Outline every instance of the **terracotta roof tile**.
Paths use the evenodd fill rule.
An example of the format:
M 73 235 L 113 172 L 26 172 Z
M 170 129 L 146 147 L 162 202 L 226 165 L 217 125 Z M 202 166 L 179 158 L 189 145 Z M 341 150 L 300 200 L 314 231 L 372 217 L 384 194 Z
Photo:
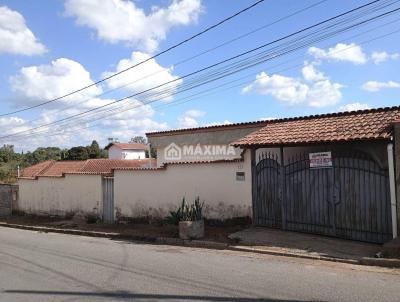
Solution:
M 149 137 L 154 136 L 158 136 L 171 135 L 183 133 L 192 133 L 204 131 L 217 130 L 221 130 L 241 128 L 249 128 L 257 126 L 261 126 L 265 124 L 267 124 L 268 120 L 260 120 L 258 121 L 244 122 L 225 124 L 207 126 L 191 128 L 177 129 L 161 131 L 145 133 L 147 134 L 145 135 Z
M 269 121 L 266 126 L 234 142 L 233 145 L 238 146 L 264 146 L 293 145 L 330 142 L 338 142 L 364 140 L 389 139 L 392 131 L 392 124 L 400 118 L 400 106 L 375 109 L 354 111 L 294 118 L 289 118 Z
M 53 161 L 46 161 L 41 163 L 40 163 L 23 169 L 22 172 L 21 176 L 25 178 L 34 178 L 43 171 L 55 162 Z
M 28 178 L 33 179 L 39 177 L 61 177 L 65 174 L 90 174 L 94 175 L 105 174 L 111 174 L 114 169 L 123 168 L 145 168 L 150 167 L 150 159 L 126 160 L 93 159 L 91 159 L 84 161 L 49 161 L 38 164 L 24 169 L 20 178 Z M 156 159 L 151 159 L 151 166 L 154 167 L 157 165 Z
M 62 177 L 64 173 L 73 172 L 78 172 L 84 166 L 85 162 L 86 161 L 55 161 L 55 162 L 43 171 L 36 176 L 58 177 Z
M 116 146 L 122 149 L 123 150 L 147 150 L 147 146 L 145 144 L 137 143 L 110 143 L 105 147 L 106 151 L 108 149 L 112 146 Z
M 120 160 L 98 159 L 90 159 L 92 160 L 87 160 L 85 165 L 80 172 L 108 173 L 111 173 L 113 169 L 126 168 L 145 168 L 150 166 L 150 162 L 149 159 L 125 160 Z M 155 159 L 151 159 L 152 166 L 156 166 L 157 163 Z

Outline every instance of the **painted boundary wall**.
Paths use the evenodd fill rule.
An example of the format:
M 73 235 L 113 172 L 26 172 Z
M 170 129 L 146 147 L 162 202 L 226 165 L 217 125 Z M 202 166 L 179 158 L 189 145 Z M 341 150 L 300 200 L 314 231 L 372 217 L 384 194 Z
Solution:
M 71 213 L 96 213 L 101 214 L 102 210 L 102 175 L 88 175 L 66 174 L 64 177 L 40 177 L 37 179 L 19 179 L 19 198 L 16 210 L 31 214 L 54 215 L 63 215 Z
M 12 184 L 0 184 L 0 217 L 4 216 L 8 216 L 12 214 L 12 209 L 14 208 L 18 198 L 18 185 Z
M 142 217 L 163 218 L 168 216 L 170 210 L 175 210 L 185 196 L 188 202 L 193 202 L 196 196 L 199 196 L 201 201 L 205 202 L 204 214 L 206 218 L 222 220 L 237 217 L 251 217 L 251 177 L 250 152 L 244 152 L 244 161 L 204 163 L 169 164 L 164 168 L 149 170 L 114 170 L 114 203 L 117 216 L 128 217 Z M 244 180 L 237 180 L 237 172 L 244 172 Z

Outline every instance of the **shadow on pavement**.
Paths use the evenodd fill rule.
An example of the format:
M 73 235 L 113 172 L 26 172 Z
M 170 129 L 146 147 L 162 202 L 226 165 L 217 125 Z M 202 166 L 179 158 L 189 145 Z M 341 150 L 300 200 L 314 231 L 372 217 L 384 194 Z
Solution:
M 71 296 L 92 297 L 113 298 L 134 299 L 145 300 L 149 299 L 166 300 L 180 300 L 201 301 L 234 302 L 301 302 L 308 302 L 304 300 L 288 300 L 265 298 L 257 298 L 235 297 L 202 296 L 188 295 L 178 295 L 156 294 L 142 294 L 125 291 L 99 292 L 91 292 L 69 291 L 51 291 L 29 290 L 4 290 L 3 293 L 10 294 L 44 295 L 59 296 Z
M 259 248 L 271 248 L 286 252 L 290 252 L 318 256 L 322 256 L 334 258 L 351 259 L 359 259 L 363 257 L 373 257 L 381 250 L 382 246 L 378 244 L 374 244 L 348 240 L 312 234 L 308 234 L 296 232 L 286 231 L 264 227 L 252 227 L 245 230 L 234 233 L 228 236 L 232 239 L 237 241 L 241 245 L 247 245 Z

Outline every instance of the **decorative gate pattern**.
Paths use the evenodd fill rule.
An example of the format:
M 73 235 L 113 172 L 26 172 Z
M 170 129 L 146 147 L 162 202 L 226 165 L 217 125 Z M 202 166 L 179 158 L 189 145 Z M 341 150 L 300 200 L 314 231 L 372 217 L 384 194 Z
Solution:
M 281 227 L 282 207 L 280 200 L 280 182 L 279 178 L 281 177 L 280 166 L 277 160 L 276 155 L 269 153 L 268 158 L 265 153 L 256 167 L 257 178 L 256 179 L 256 201 L 254 204 L 255 224 L 273 227 Z
M 344 154 L 337 154 L 333 156 L 332 168 L 310 168 L 308 154 L 299 155 L 288 160 L 284 167 L 281 166 L 275 154 L 262 154 L 255 168 L 254 205 L 254 219 L 256 224 L 282 228 L 289 230 L 321 234 L 363 241 L 381 243 L 392 239 L 390 204 L 389 178 L 387 169 L 382 169 L 371 157 L 360 153 L 348 155 Z

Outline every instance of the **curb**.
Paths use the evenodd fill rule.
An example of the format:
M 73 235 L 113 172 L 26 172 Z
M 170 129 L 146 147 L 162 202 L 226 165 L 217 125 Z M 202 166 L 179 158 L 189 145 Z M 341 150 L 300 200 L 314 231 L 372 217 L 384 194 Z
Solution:
M 322 256 L 310 255 L 295 253 L 288 252 L 284 251 L 280 251 L 269 249 L 258 249 L 249 247 L 241 246 L 231 246 L 230 245 L 229 250 L 245 252 L 249 252 L 279 256 L 299 258 L 315 260 L 320 260 L 333 262 L 337 262 L 349 264 L 361 264 L 359 260 L 353 259 L 338 258 Z M 398 260 L 399 262 L 400 264 L 400 260 Z
M 224 243 L 201 240 L 185 240 L 177 238 L 165 237 L 157 237 L 130 235 L 126 235 L 117 233 L 90 231 L 44 227 L 23 225 L 0 222 L 0 227 L 4 227 L 28 230 L 49 233 L 56 233 L 94 237 L 122 240 L 128 240 L 152 243 L 203 248 L 211 249 L 228 250 L 242 252 L 249 252 L 254 253 L 297 258 L 326 261 L 349 264 L 358 265 L 375 266 L 391 268 L 400 268 L 400 259 L 376 258 L 370 258 L 366 257 L 359 259 L 350 259 L 329 257 L 323 256 L 309 255 L 269 249 L 261 249 L 244 246 L 235 246 Z

